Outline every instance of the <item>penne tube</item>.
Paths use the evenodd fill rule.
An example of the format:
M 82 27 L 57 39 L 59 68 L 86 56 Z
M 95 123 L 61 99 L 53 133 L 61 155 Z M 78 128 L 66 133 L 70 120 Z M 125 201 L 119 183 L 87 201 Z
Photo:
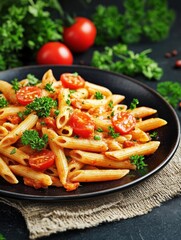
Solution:
M 9 102 L 15 104 L 17 104 L 17 99 L 15 91 L 12 87 L 12 85 L 6 81 L 0 80 L 0 92 L 3 93 L 3 94 L 7 100 Z
M 108 148 L 106 142 L 105 142 L 101 140 L 97 141 L 98 140 L 88 139 L 80 138 L 76 139 L 73 137 L 59 136 L 53 139 L 53 141 L 59 146 L 65 148 L 77 149 L 90 151 L 97 152 L 103 152 L 107 150 Z
M 134 140 L 140 142 L 147 142 L 151 140 L 148 134 L 146 133 L 142 130 L 138 128 L 134 129 L 132 132 L 131 130 L 132 140 Z
M 122 178 L 129 173 L 129 170 L 120 170 L 117 169 L 113 170 L 109 169 L 107 170 L 78 170 L 71 173 L 70 174 L 70 178 L 72 182 L 93 182 L 106 181 L 117 180 Z
M 14 144 L 22 135 L 25 130 L 30 129 L 35 125 L 38 119 L 38 116 L 32 113 L 33 114 L 28 115 L 28 117 L 23 121 L 15 128 L 5 137 L 1 140 L 0 145 L 1 146 L 8 146 Z
M 83 169 L 84 163 L 78 162 L 80 161 L 71 160 L 68 164 L 69 173 L 70 172 L 77 170 L 80 170 L 82 167 Z
M 71 102 L 73 106 L 79 109 L 83 109 L 87 110 L 93 107 L 97 107 L 106 105 L 108 102 L 108 100 L 106 99 L 99 100 L 95 99 L 72 99 Z
M 0 120 L 2 119 L 6 119 L 9 115 L 13 115 L 18 113 L 19 112 L 23 112 L 25 109 L 25 107 L 19 106 L 11 106 L 7 107 L 0 109 Z
M 36 182 L 37 182 L 43 187 L 47 187 L 53 184 L 52 183 L 51 177 L 44 173 L 36 171 L 31 168 L 27 166 L 17 165 L 12 165 L 10 166 L 9 166 L 12 172 L 17 175 L 22 177 L 31 179 Z
M 143 107 L 138 107 L 130 111 L 131 114 L 136 118 L 143 118 L 154 114 L 157 113 L 157 110 L 152 108 L 141 106 Z
M 85 89 L 86 87 L 91 94 L 92 95 L 96 94 L 94 93 L 98 91 L 101 92 L 104 96 L 108 97 L 112 95 L 112 93 L 108 88 L 92 83 L 86 81 L 85 84 Z
M 88 98 L 89 93 L 87 89 L 85 88 L 80 88 L 76 90 L 74 91 L 76 92 L 71 93 L 70 91 L 70 99 L 83 99 Z
M 12 184 L 17 184 L 18 182 L 17 178 L 16 177 L 12 172 L 8 166 L 3 160 L 0 156 L 0 176 L 2 177 L 8 182 Z
M 128 161 L 115 161 L 108 158 L 104 155 L 102 154 L 94 153 L 78 150 L 72 150 L 70 153 L 71 158 L 74 160 L 81 162 L 81 163 L 90 165 L 100 167 L 106 168 L 121 169 L 135 169 L 135 166 Z
M 167 123 L 164 119 L 158 118 L 149 118 L 151 119 L 147 119 L 137 123 L 136 126 L 137 127 L 143 131 L 147 132 L 154 129 L 161 127 L 167 124 Z
M 158 141 L 149 141 L 151 142 L 141 144 L 127 148 L 121 149 L 123 150 L 111 151 L 105 152 L 105 156 L 113 160 L 122 161 L 128 160 L 131 156 L 136 155 L 148 155 L 152 154 L 156 151 L 160 144 L 160 142 Z
M 117 94 L 113 94 L 113 95 L 109 97 L 109 101 L 112 101 L 113 105 L 119 104 L 121 102 L 125 99 L 125 96 Z
M 0 153 L 5 156 L 16 161 L 16 162 L 21 164 L 23 165 L 27 165 L 27 162 L 29 158 L 29 155 L 25 153 L 19 149 L 15 147 L 11 146 L 4 147 L 0 146 Z
M 49 143 L 51 149 L 54 153 L 56 157 L 55 160 L 56 168 L 57 166 L 58 175 L 62 184 L 65 185 L 67 182 L 68 168 L 68 164 L 67 159 L 64 153 L 64 150 L 60 147 L 54 143 L 53 139 L 57 137 L 57 135 L 53 130 L 44 128 L 42 130 L 43 133 L 48 135 L 49 141 L 48 139 Z
M 67 125 L 63 126 L 60 130 L 59 128 L 56 132 L 60 135 L 65 136 L 72 136 L 73 132 L 73 128 L 71 126 Z
M 3 126 L 0 126 L 0 139 L 4 138 L 7 134 L 8 136 L 9 131 Z
M 46 85 L 47 84 L 49 83 L 52 84 L 57 81 L 55 78 L 51 69 L 49 69 L 49 70 L 45 72 L 42 78 L 42 82 L 41 83 L 43 89 Z

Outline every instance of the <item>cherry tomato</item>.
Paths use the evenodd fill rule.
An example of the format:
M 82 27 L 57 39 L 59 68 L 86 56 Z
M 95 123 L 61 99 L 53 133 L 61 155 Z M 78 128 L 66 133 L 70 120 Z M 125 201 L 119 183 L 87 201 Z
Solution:
M 32 168 L 36 170 L 43 171 L 50 167 L 54 164 L 55 158 L 55 154 L 51 151 L 47 149 L 43 149 L 45 150 L 41 150 L 40 152 L 36 152 L 31 155 L 30 156 L 29 160 L 29 164 Z
M 26 86 L 21 88 L 17 91 L 16 95 L 17 99 L 20 104 L 24 106 L 30 103 L 37 97 L 41 97 L 42 91 L 39 87 L 33 86 Z
M 83 112 L 76 110 L 72 115 L 70 118 L 69 123 L 71 127 L 72 127 L 75 134 L 81 137 L 86 138 L 91 138 L 89 137 L 93 136 L 95 125 L 93 121 L 89 115 L 84 112 Z
M 95 26 L 93 22 L 86 18 L 82 17 L 79 17 L 75 18 L 75 23 L 69 27 L 65 27 L 63 31 L 63 35 L 64 43 L 74 52 L 83 52 L 90 48 L 94 43 L 95 41 L 97 31 Z
M 136 120 L 134 116 L 128 113 L 124 112 L 120 112 L 120 113 L 115 114 L 112 119 L 112 123 L 116 131 L 123 135 L 126 134 L 127 134 L 132 130 L 133 130 L 136 124 Z
M 85 80 L 80 76 L 76 73 L 65 73 L 60 76 L 60 80 L 65 88 L 76 89 L 84 87 L 85 83 Z
M 63 43 L 57 42 L 49 42 L 45 44 L 39 49 L 39 50 L 37 54 L 36 60 L 38 64 L 46 65 L 47 64 L 53 64 L 58 65 L 56 64 L 72 65 L 73 61 L 73 56 L 71 52 Z

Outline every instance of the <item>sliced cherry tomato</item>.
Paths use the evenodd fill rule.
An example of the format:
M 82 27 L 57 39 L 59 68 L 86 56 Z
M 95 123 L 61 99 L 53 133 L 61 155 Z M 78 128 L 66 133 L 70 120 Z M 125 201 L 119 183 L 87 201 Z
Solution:
M 116 114 L 115 114 L 112 119 L 112 123 L 116 131 L 123 135 L 127 134 L 132 130 L 133 130 L 136 124 L 136 118 L 132 115 L 126 112 L 121 112 Z
M 39 87 L 33 86 L 26 86 L 21 88 L 17 91 L 16 95 L 17 99 L 20 104 L 24 106 L 30 103 L 37 97 L 41 97 L 42 91 Z
M 49 42 L 45 44 L 39 49 L 39 50 L 37 54 L 36 60 L 38 64 L 46 65 L 47 64 L 59 64 L 72 65 L 73 61 L 73 56 L 71 52 L 63 43 L 57 42 Z
M 95 125 L 93 121 L 89 115 L 83 112 L 76 110 L 78 111 L 74 111 L 74 112 L 70 118 L 69 122 L 71 127 L 72 127 L 75 134 L 81 137 L 85 138 L 89 138 L 93 135 L 95 127 Z
M 9 115 L 7 118 L 7 120 L 11 122 L 13 124 L 18 124 L 23 120 L 16 114 L 12 114 L 14 115 Z
M 64 27 L 63 34 L 63 39 L 65 43 L 72 51 L 77 52 L 83 52 L 90 48 L 94 43 L 95 41 L 97 31 L 95 26 L 93 22 L 88 19 L 84 17 L 77 17 L 76 19 L 75 17 L 75 22 L 69 27 Z
M 63 73 L 62 75 L 61 73 L 60 80 L 65 88 L 76 89 L 84 87 L 85 83 L 85 81 L 81 76 L 76 73 Z
M 43 150 L 39 151 L 41 152 L 36 152 L 31 155 L 30 156 L 29 160 L 29 164 L 32 168 L 36 170 L 43 171 L 50 167 L 54 164 L 55 159 L 55 155 L 51 150 L 45 149 Z

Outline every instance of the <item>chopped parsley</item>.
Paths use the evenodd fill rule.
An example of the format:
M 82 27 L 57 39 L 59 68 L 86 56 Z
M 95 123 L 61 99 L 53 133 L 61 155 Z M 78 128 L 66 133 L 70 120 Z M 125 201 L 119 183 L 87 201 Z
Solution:
M 120 133 L 116 133 L 114 128 L 111 126 L 109 126 L 108 129 L 108 134 L 114 138 L 116 138 L 120 136 Z
M 97 132 L 103 132 L 103 129 L 99 127 L 99 128 L 96 129 Z
M 134 97 L 130 105 L 130 109 L 132 110 L 136 108 L 139 103 L 139 100 L 135 98 Z
M 26 104 L 26 109 L 23 113 L 22 115 L 27 115 L 34 111 L 35 111 L 38 116 L 38 117 L 42 118 L 40 117 L 46 117 L 50 115 L 50 113 L 51 109 L 57 107 L 57 101 L 56 101 L 49 97 L 43 97 L 41 98 L 35 98 L 34 101 L 27 105 Z M 19 114 L 18 114 L 19 116 L 21 115 Z
M 152 140 L 156 140 L 158 137 L 158 132 L 157 131 L 154 131 L 148 135 L 150 136 Z
M 20 88 L 20 84 L 17 78 L 15 78 L 15 79 L 11 81 L 12 87 L 15 91 L 16 93 Z
M 45 147 L 48 142 L 48 136 L 47 134 L 43 134 L 43 135 L 41 138 L 36 130 L 35 130 L 25 130 L 23 133 L 22 138 L 21 136 L 21 141 L 23 145 L 30 145 L 30 146 L 32 149 L 40 151 L 41 150 Z
M 52 83 L 47 83 L 45 86 L 45 90 L 46 90 L 53 93 L 55 92 L 54 88 L 52 87 Z
M 16 148 L 13 148 L 10 153 L 10 155 L 17 153 L 16 152 Z
M 38 78 L 37 78 L 32 74 L 28 74 L 27 77 L 29 84 L 29 85 L 33 86 L 38 84 L 40 82 Z
M 96 92 L 94 96 L 97 100 L 100 100 L 104 98 L 103 94 L 100 92 Z
M 142 169 L 147 166 L 147 163 L 146 165 L 144 161 L 145 157 L 142 155 L 134 155 L 130 157 L 130 159 L 131 163 L 135 165 L 138 170 Z
M 4 108 L 4 107 L 8 106 L 8 102 L 4 97 L 0 96 L 0 108 Z
M 113 106 L 113 101 L 111 100 L 108 105 L 111 109 L 115 106 Z

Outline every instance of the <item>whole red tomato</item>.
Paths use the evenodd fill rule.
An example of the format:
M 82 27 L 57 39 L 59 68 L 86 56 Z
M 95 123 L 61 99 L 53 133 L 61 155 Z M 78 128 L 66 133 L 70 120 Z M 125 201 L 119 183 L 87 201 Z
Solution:
M 45 43 L 39 50 L 36 57 L 36 60 L 38 64 L 44 64 L 42 65 L 51 64 L 56 64 L 72 65 L 73 61 L 73 56 L 71 52 L 63 43 L 57 42 L 47 42 L 49 43 Z
M 74 52 L 83 52 L 90 48 L 94 43 L 95 41 L 97 31 L 95 26 L 93 23 L 93 22 L 86 18 L 82 17 L 78 17 L 76 18 L 75 19 L 75 23 L 69 27 L 65 27 L 63 31 L 63 35 L 64 43 Z

